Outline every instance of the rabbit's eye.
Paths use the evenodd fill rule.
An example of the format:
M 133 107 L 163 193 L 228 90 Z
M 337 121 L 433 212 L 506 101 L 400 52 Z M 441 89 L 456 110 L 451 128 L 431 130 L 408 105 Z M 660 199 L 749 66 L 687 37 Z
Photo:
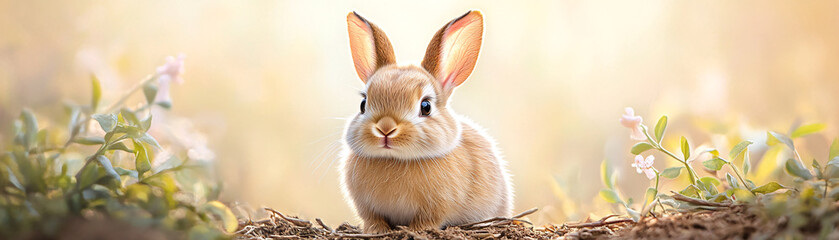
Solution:
M 431 104 L 429 100 L 428 99 L 424 99 L 421 103 L 421 116 L 429 116 L 429 115 L 431 111 Z
M 364 114 L 365 110 L 366 100 L 366 98 L 362 100 L 360 104 L 360 113 L 363 114 Z

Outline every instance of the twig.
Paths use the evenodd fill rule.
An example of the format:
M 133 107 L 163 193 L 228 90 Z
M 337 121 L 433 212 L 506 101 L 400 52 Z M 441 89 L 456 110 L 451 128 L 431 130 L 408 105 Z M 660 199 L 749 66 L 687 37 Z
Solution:
M 697 199 L 691 198 L 680 194 L 673 191 L 670 191 L 674 194 L 672 197 L 677 200 L 697 205 L 707 206 L 718 207 L 731 207 L 732 205 L 733 204 L 727 203 L 720 203 Z
M 330 227 L 323 223 L 321 219 L 320 218 L 316 218 L 316 222 L 324 229 L 329 232 L 334 232 Z
M 594 222 L 578 224 L 570 225 L 566 225 L 566 227 L 571 228 L 578 228 L 597 227 L 604 226 L 613 224 L 630 222 L 634 222 L 634 220 L 630 219 L 618 219 L 620 220 L 615 220 L 600 222 Z
M 147 83 L 157 78 L 159 74 L 148 75 L 147 77 L 136 84 L 116 101 L 104 109 L 106 109 L 102 112 L 112 112 L 114 111 L 126 101 L 133 93 L 138 91 Z
M 375 234 L 371 234 L 357 233 L 359 234 L 353 233 L 336 233 L 338 232 L 334 233 L 334 234 L 341 238 L 363 238 L 361 239 L 379 238 L 384 237 L 392 235 L 399 233 L 400 232 L 390 232 Z
M 496 222 L 503 223 L 511 221 L 518 221 L 527 223 L 531 225 L 533 224 L 528 221 L 520 219 L 525 216 L 529 215 L 537 211 L 539 208 L 534 208 L 518 214 L 510 218 L 500 217 L 496 217 L 489 219 L 477 222 L 460 225 L 456 226 L 465 229 L 471 228 L 477 225 Z M 489 227 L 494 224 L 490 224 Z M 485 225 L 481 227 L 486 227 Z
M 512 217 L 513 218 L 521 218 L 525 216 L 529 215 L 537 211 L 539 209 L 537 208 L 533 208 L 531 209 L 526 211 L 518 214 Z
M 580 223 L 578 224 L 565 225 L 566 227 L 571 228 L 580 228 L 593 227 L 597 227 L 614 224 L 618 223 L 633 222 L 635 221 L 631 219 L 620 219 L 618 220 L 606 221 L 610 218 L 618 216 L 616 215 L 608 215 L 595 222 Z
M 268 236 L 274 239 L 300 239 L 300 237 L 299 236 L 291 235 L 270 235 Z
M 416 234 L 416 232 L 409 229 L 405 226 L 397 226 L 401 233 L 402 232 L 410 236 L 412 239 L 417 240 L 427 240 L 427 238 Z
M 277 211 L 273 209 L 269 208 L 264 208 L 265 210 L 273 213 L 288 221 L 297 226 L 302 227 L 309 227 L 312 225 L 309 221 L 296 218 L 288 217 Z

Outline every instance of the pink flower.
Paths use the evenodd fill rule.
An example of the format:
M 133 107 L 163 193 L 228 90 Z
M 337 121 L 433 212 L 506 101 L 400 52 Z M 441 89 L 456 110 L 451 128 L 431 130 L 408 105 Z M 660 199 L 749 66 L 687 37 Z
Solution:
M 636 140 L 646 140 L 646 136 L 641 132 L 640 125 L 642 121 L 642 117 L 638 116 L 635 116 L 634 109 L 628 106 L 625 110 L 625 114 L 620 118 L 620 122 L 623 126 L 631 129 L 632 130 L 630 138 Z
M 166 62 L 164 65 L 160 66 L 156 69 L 158 76 L 159 74 L 159 79 L 173 80 L 179 84 L 183 82 L 183 80 L 180 76 L 184 71 L 184 62 L 185 56 L 181 53 L 177 58 L 170 56 L 166 57 Z
M 170 91 L 170 85 L 172 81 L 176 82 L 180 84 L 183 83 L 183 79 L 181 77 L 184 71 L 184 55 L 182 54 L 177 57 L 177 58 L 170 56 L 166 58 L 166 63 L 156 69 L 158 76 L 158 89 L 157 94 L 155 98 L 155 102 L 171 102 Z
M 636 168 L 637 173 L 644 173 L 648 179 L 652 179 L 656 177 L 655 169 L 653 166 L 654 160 L 654 156 L 650 155 L 646 159 L 640 155 L 635 156 L 635 162 L 631 166 Z

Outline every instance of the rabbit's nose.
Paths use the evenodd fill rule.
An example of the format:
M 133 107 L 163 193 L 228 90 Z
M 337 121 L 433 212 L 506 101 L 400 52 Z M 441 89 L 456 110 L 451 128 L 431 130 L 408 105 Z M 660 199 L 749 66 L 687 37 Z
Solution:
M 397 125 L 394 119 L 390 117 L 384 117 L 377 121 L 377 122 L 375 127 L 378 132 L 384 136 L 381 137 L 386 137 L 392 134 L 396 131 L 397 127 Z M 392 137 L 394 136 L 389 136 Z

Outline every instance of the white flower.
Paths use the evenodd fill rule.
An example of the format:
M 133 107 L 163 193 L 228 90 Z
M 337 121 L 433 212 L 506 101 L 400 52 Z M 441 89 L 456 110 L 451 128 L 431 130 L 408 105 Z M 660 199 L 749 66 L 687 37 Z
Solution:
M 166 58 L 166 63 L 156 69 L 158 76 L 158 89 L 157 94 L 155 98 L 155 102 L 171 102 L 170 91 L 170 85 L 173 81 L 180 84 L 183 83 L 183 79 L 181 77 L 184 71 L 184 55 L 182 54 L 177 57 L 177 58 L 170 56 Z
M 625 114 L 620 118 L 620 122 L 623 126 L 631 129 L 632 131 L 630 137 L 635 140 L 646 140 L 646 136 L 642 133 L 639 126 L 642 122 L 642 117 L 638 116 L 635 116 L 634 109 L 628 106 L 625 110 Z
M 644 173 L 648 179 L 652 179 L 656 177 L 655 169 L 653 166 L 654 160 L 654 156 L 650 155 L 646 159 L 642 156 L 641 155 L 637 155 L 634 162 L 631 166 L 636 168 L 637 173 Z

